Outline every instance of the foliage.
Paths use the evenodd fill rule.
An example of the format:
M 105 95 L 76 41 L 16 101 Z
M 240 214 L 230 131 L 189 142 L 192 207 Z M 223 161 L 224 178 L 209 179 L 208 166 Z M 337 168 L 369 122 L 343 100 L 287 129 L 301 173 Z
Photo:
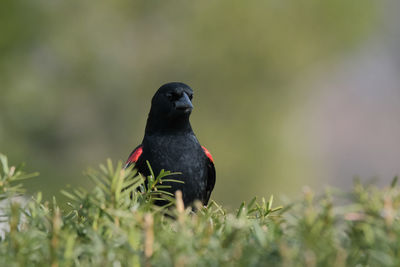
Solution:
M 400 245 L 399 241 L 400 229 L 398 222 L 400 199 L 400 190 L 394 181 L 390 187 L 383 189 L 356 183 L 352 191 L 347 194 L 327 191 L 323 196 L 316 196 L 308 189 L 304 189 L 304 199 L 281 208 L 273 208 L 273 198 L 259 201 L 255 198 L 247 204 L 243 203 L 235 213 L 228 212 L 213 201 L 206 207 L 196 204 L 194 209 L 183 207 L 181 196 L 178 191 L 175 201 L 163 192 L 163 183 L 168 177 L 169 172 L 164 172 L 145 180 L 132 169 L 123 169 L 120 163 L 115 166 L 109 161 L 97 171 L 91 170 L 87 174 L 95 183 L 93 190 L 75 189 L 63 192 L 71 201 L 69 211 L 62 211 L 54 198 L 51 203 L 43 201 L 40 193 L 25 202 L 17 201 L 22 191 L 16 183 L 23 178 L 29 178 L 19 168 L 9 167 L 6 158 L 1 155 L 0 189 L 2 220 L 9 227 L 0 240 L 0 266 L 7 266 L 142 266 L 291 266 L 396 266 L 400 264 Z M 173 207 L 157 207 L 152 203 L 158 198 L 169 199 Z

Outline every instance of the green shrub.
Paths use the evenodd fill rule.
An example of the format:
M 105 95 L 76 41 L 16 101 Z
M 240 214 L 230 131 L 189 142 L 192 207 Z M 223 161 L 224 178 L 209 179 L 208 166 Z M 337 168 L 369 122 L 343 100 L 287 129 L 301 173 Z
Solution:
M 166 187 L 162 182 L 168 179 L 169 172 L 162 172 L 145 180 L 131 169 L 123 170 L 121 162 L 115 166 L 109 161 L 97 171 L 91 170 L 87 174 L 95 183 L 93 190 L 76 189 L 62 192 L 70 199 L 70 211 L 62 211 L 54 198 L 51 203 L 43 201 L 40 192 L 30 199 L 23 197 L 23 191 L 19 181 L 34 176 L 23 173 L 20 167 L 9 167 L 5 156 L 0 154 L 0 189 L 2 232 L 0 243 L 0 266 L 203 266 L 400 266 L 400 236 L 399 216 L 400 192 L 395 179 L 390 187 L 383 189 L 356 183 L 351 193 L 327 192 L 321 196 L 316 196 L 309 190 L 304 190 L 304 199 L 281 208 L 273 208 L 273 199 L 257 201 L 256 197 L 247 204 L 243 203 L 235 213 L 230 213 L 212 200 L 207 208 L 197 204 L 195 209 L 184 208 L 178 192 L 176 201 L 162 190 Z M 160 207 L 153 205 L 154 199 L 169 199 L 171 207 Z

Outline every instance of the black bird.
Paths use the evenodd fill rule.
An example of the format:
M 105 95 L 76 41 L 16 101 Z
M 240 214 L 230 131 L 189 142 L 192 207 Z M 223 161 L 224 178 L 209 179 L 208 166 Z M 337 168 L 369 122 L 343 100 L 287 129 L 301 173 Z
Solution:
M 140 173 L 146 177 L 151 174 L 146 162 L 148 160 L 156 176 L 162 169 L 173 172 L 179 172 L 182 174 L 174 175 L 167 178 L 183 181 L 185 183 L 178 183 L 174 182 L 166 183 L 172 187 L 165 190 L 174 194 L 177 190 L 181 190 L 183 199 L 185 206 L 191 205 L 195 200 L 199 200 L 206 206 L 208 202 L 215 184 L 216 176 L 213 158 L 206 148 L 201 146 L 192 129 L 189 119 L 193 106 L 191 101 L 193 97 L 193 91 L 188 85 L 178 82 L 173 82 L 162 85 L 152 98 L 151 108 L 148 117 L 143 140 L 141 144 L 133 150 L 126 163 L 126 167 L 135 162 L 135 167 Z

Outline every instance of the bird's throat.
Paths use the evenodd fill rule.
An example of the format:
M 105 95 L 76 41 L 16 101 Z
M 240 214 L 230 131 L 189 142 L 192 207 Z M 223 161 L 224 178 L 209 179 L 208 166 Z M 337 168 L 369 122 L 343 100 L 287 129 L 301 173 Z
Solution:
M 176 117 L 173 118 L 165 116 L 156 116 L 150 113 L 148 117 L 145 131 L 145 135 L 157 134 L 166 133 L 188 133 L 193 132 L 191 126 L 189 119 L 189 114 L 185 114 L 184 116 Z

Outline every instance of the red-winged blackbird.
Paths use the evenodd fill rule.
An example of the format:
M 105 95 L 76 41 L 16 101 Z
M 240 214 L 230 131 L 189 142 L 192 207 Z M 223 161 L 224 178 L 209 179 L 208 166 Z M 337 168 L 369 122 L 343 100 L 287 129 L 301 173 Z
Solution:
M 134 163 L 139 172 L 146 177 L 151 174 L 146 162 L 148 160 L 156 176 L 162 169 L 174 172 L 179 172 L 182 174 L 174 175 L 167 178 L 183 181 L 185 183 L 165 182 L 172 187 L 166 191 L 173 193 L 181 189 L 185 206 L 192 204 L 194 200 L 199 200 L 206 206 L 208 202 L 215 184 L 216 176 L 212 157 L 206 148 L 201 146 L 192 129 L 189 120 L 190 115 L 193 108 L 192 103 L 193 91 L 187 84 L 176 82 L 172 82 L 161 86 L 152 98 L 151 108 L 148 117 L 144 137 L 142 142 L 130 155 L 127 161 L 127 166 Z

